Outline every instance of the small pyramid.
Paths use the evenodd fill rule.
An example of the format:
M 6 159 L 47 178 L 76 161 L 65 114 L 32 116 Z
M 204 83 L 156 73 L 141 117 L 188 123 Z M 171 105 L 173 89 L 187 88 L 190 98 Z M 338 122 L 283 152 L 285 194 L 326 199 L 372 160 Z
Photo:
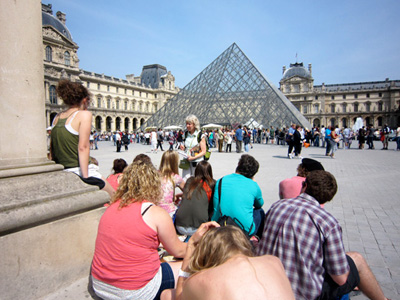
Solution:
M 170 100 L 151 117 L 142 128 L 149 126 L 162 127 L 173 125 L 184 125 L 186 116 L 193 114 L 197 116 L 201 124 L 214 123 L 222 125 L 245 124 L 256 127 L 263 124 L 264 128 L 271 126 L 278 127 L 289 126 L 292 122 L 311 129 L 311 125 L 290 101 L 272 84 L 263 76 L 237 45 L 234 43 L 228 48 L 200 73 L 175 96 Z

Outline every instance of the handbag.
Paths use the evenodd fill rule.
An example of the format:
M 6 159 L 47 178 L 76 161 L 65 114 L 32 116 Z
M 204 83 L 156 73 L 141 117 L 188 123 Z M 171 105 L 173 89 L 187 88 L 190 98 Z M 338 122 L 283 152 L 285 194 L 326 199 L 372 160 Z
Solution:
M 205 161 L 209 160 L 210 156 L 211 156 L 211 152 L 207 150 L 204 156 L 204 160 L 207 160 Z
M 229 216 L 225 215 L 222 214 L 221 209 L 221 191 L 222 181 L 223 177 L 222 177 L 219 182 L 218 190 L 219 202 L 219 210 L 220 216 L 217 222 L 221 227 L 227 226 L 229 225 L 237 227 L 241 229 L 248 239 L 250 239 L 249 232 L 251 232 L 253 225 L 253 223 L 248 232 L 245 230 L 243 225 L 237 218 L 233 218 Z
M 186 170 L 190 168 L 190 162 L 186 159 L 181 159 L 179 164 L 179 168 Z

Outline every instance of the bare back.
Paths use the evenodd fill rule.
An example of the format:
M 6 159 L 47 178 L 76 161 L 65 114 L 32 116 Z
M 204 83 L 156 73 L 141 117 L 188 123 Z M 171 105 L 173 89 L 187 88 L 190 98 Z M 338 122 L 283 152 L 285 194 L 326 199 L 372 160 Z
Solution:
M 242 255 L 238 255 L 230 259 L 223 264 L 217 267 L 199 272 L 188 279 L 185 283 L 183 288 L 182 299 L 241 299 L 295 299 L 290 284 L 283 267 L 279 259 L 273 256 L 267 255 L 259 257 L 247 257 Z

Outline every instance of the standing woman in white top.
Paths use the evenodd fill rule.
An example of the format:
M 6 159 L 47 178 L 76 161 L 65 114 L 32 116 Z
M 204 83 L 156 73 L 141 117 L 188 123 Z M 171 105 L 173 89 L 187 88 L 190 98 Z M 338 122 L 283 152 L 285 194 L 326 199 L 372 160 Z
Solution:
M 94 164 L 89 164 L 90 145 L 89 138 L 91 130 L 92 120 L 92 114 L 87 109 L 90 103 L 90 96 L 89 92 L 84 86 L 79 83 L 66 80 L 61 80 L 58 84 L 57 89 L 57 93 L 63 100 L 68 109 L 58 114 L 53 121 L 53 126 L 51 134 L 51 145 L 50 149 L 51 155 L 51 159 L 57 163 L 63 165 L 66 171 L 72 172 L 80 176 L 83 181 L 91 185 L 95 185 L 113 195 L 114 191 L 111 186 L 103 179 L 98 171 L 98 166 Z
M 197 117 L 193 115 L 190 115 L 186 117 L 185 123 L 186 121 L 187 132 L 185 132 L 183 137 L 184 139 L 184 144 L 179 147 L 187 153 L 190 164 L 189 169 L 183 169 L 182 173 L 182 177 L 187 180 L 189 176 L 193 176 L 198 162 L 200 162 L 203 158 L 206 153 L 206 145 L 205 136 L 201 133 L 200 128 L 200 123 Z M 198 141 L 198 135 L 201 134 L 200 143 Z

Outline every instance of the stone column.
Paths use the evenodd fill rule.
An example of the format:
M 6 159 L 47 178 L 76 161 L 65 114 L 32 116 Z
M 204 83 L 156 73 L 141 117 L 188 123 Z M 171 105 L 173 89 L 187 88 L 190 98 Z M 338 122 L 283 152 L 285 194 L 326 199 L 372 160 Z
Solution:
M 0 299 L 41 299 L 50 293 L 62 288 L 83 277 L 88 277 L 93 252 L 98 222 L 104 209 L 103 204 L 109 200 L 108 194 L 93 186 L 86 185 L 74 174 L 62 171 L 63 167 L 47 159 L 46 127 L 42 38 L 41 2 L 37 0 L 22 1 L 0 0 L 0 121 L 0 253 L 4 254 L 0 260 Z
M 43 64 L 41 26 L 42 28 L 40 1 L 0 1 L 0 36 L 1 40 L 0 53 L 0 93 L 1 97 L 0 106 L 1 117 L 0 122 L 0 134 L 2 141 L 0 145 L 0 169 L 11 166 L 31 165 L 44 163 L 47 161 L 46 150 L 44 104 L 44 94 L 43 83 L 44 77 Z

